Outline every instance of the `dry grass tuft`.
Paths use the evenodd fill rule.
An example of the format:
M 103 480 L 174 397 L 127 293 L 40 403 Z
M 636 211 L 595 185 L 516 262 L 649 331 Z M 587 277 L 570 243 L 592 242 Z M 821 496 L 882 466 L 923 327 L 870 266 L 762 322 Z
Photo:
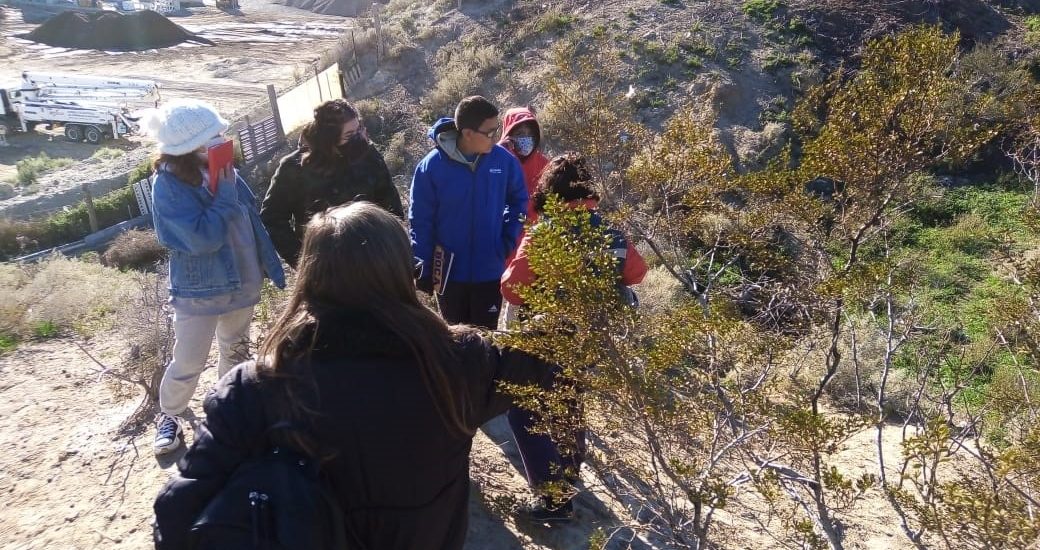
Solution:
M 23 338 L 34 335 L 44 326 L 73 330 L 86 336 L 109 327 L 122 313 L 135 286 L 132 275 L 94 263 L 56 256 L 34 265 L 0 265 L 0 293 L 4 298 L 0 303 L 0 334 Z
M 152 269 L 167 258 L 168 254 L 167 250 L 158 242 L 154 230 L 131 230 L 118 236 L 100 258 L 105 266 L 115 267 L 122 270 L 131 269 Z
M 427 117 L 431 119 L 442 116 L 451 116 L 458 101 L 467 96 L 476 94 L 489 95 L 495 79 L 503 64 L 502 52 L 494 46 L 461 45 L 453 47 L 447 47 L 438 52 L 438 58 L 434 64 L 437 68 L 438 80 L 422 102 Z

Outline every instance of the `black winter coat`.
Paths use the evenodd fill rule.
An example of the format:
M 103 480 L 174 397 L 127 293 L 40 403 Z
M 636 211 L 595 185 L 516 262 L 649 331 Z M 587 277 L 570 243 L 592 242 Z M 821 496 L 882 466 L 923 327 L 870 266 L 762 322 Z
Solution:
M 348 162 L 344 158 L 330 174 L 323 174 L 301 164 L 303 149 L 299 149 L 282 159 L 261 206 L 260 215 L 280 256 L 291 266 L 296 266 L 306 225 L 314 214 L 335 206 L 362 200 L 372 202 L 403 220 L 404 216 L 401 200 L 383 158 L 373 145 L 369 144 L 368 152 L 358 161 Z
M 345 512 L 348 528 L 371 550 L 413 550 L 462 549 L 467 530 L 471 436 L 450 433 L 444 425 L 410 355 L 399 340 L 365 315 L 344 315 L 334 322 L 324 321 L 310 367 L 316 382 L 314 394 L 300 397 L 306 407 L 317 412 L 310 428 L 323 453 L 334 455 L 323 468 Z M 178 465 L 180 472 L 167 483 L 155 502 L 157 549 L 186 549 L 190 525 L 236 467 L 254 453 L 267 428 L 278 421 L 260 393 L 280 380 L 258 379 L 249 362 L 223 376 L 205 402 L 206 419 L 196 433 L 195 442 Z M 447 366 L 458 393 L 472 404 L 471 429 L 475 429 L 512 405 L 509 397 L 497 391 L 498 381 L 544 385 L 551 382 L 552 366 L 520 352 L 497 349 L 477 333 L 457 338 L 457 361 Z

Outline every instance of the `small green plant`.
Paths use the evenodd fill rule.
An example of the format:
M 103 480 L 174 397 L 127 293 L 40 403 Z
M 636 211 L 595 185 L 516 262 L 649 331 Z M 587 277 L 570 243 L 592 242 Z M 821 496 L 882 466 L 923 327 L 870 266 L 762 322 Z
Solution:
M 679 62 L 681 58 L 681 52 L 678 44 L 673 44 L 664 49 L 661 59 L 668 64 L 675 64 Z
M 790 110 L 787 104 L 787 100 L 782 96 L 777 96 L 770 99 L 760 115 L 761 122 L 770 122 L 791 123 L 791 115 Z
M 573 15 L 567 14 L 560 11 L 550 11 L 543 16 L 537 23 L 535 27 L 539 33 L 549 33 L 553 34 L 560 33 L 569 28 L 577 21 L 577 17 Z
M 152 160 L 144 160 L 132 169 L 128 175 L 128 184 L 131 185 L 147 178 L 152 174 Z
M 775 72 L 783 68 L 790 67 L 795 65 L 795 60 L 786 53 L 777 51 L 772 51 L 763 59 L 762 66 L 763 70 L 771 72 Z
M 784 4 L 778 0 L 745 0 L 741 9 L 744 14 L 753 19 L 760 21 L 764 21 L 773 18 L 779 10 Z
M 92 159 L 109 160 L 115 159 L 121 157 L 125 154 L 125 151 L 117 148 L 109 147 L 102 147 L 94 152 L 91 156 Z
M 1024 22 L 1026 29 L 1025 40 L 1027 43 L 1035 45 L 1040 43 L 1040 15 L 1033 15 L 1026 18 Z
M 38 156 L 19 160 L 16 164 L 16 180 L 19 185 L 25 186 L 29 186 L 37 183 L 39 177 L 45 173 L 63 168 L 72 165 L 75 161 L 69 158 L 51 158 L 45 152 L 41 152 Z
M 34 336 L 38 338 L 48 339 L 57 336 L 59 332 L 59 326 L 52 321 L 48 320 L 44 320 L 37 323 L 32 330 Z
M 607 34 L 607 27 L 601 24 L 594 27 L 591 33 L 592 37 L 597 39 L 604 38 Z
M 16 349 L 18 342 L 17 337 L 13 335 L 7 334 L 0 334 L 0 355 L 7 353 Z

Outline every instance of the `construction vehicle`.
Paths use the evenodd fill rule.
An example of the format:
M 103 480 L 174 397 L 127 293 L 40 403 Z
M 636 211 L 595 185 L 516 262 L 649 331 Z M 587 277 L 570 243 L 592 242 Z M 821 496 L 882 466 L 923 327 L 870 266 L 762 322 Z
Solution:
M 0 125 L 6 125 L 8 135 L 15 131 L 30 132 L 36 125 L 43 124 L 49 129 L 63 126 L 65 137 L 71 141 L 87 141 L 93 144 L 137 132 L 139 128 L 134 112 L 143 108 L 157 106 L 160 100 L 159 85 L 153 81 L 55 73 L 23 72 L 21 81 L 15 85 L 0 87 Z

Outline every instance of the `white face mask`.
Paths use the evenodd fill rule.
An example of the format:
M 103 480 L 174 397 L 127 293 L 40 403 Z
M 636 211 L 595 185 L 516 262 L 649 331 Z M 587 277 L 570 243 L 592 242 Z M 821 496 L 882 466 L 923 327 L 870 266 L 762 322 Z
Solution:
M 532 153 L 535 147 L 535 138 L 532 136 L 524 136 L 522 137 L 514 137 L 512 140 L 515 146 L 517 154 L 522 157 L 526 157 Z

